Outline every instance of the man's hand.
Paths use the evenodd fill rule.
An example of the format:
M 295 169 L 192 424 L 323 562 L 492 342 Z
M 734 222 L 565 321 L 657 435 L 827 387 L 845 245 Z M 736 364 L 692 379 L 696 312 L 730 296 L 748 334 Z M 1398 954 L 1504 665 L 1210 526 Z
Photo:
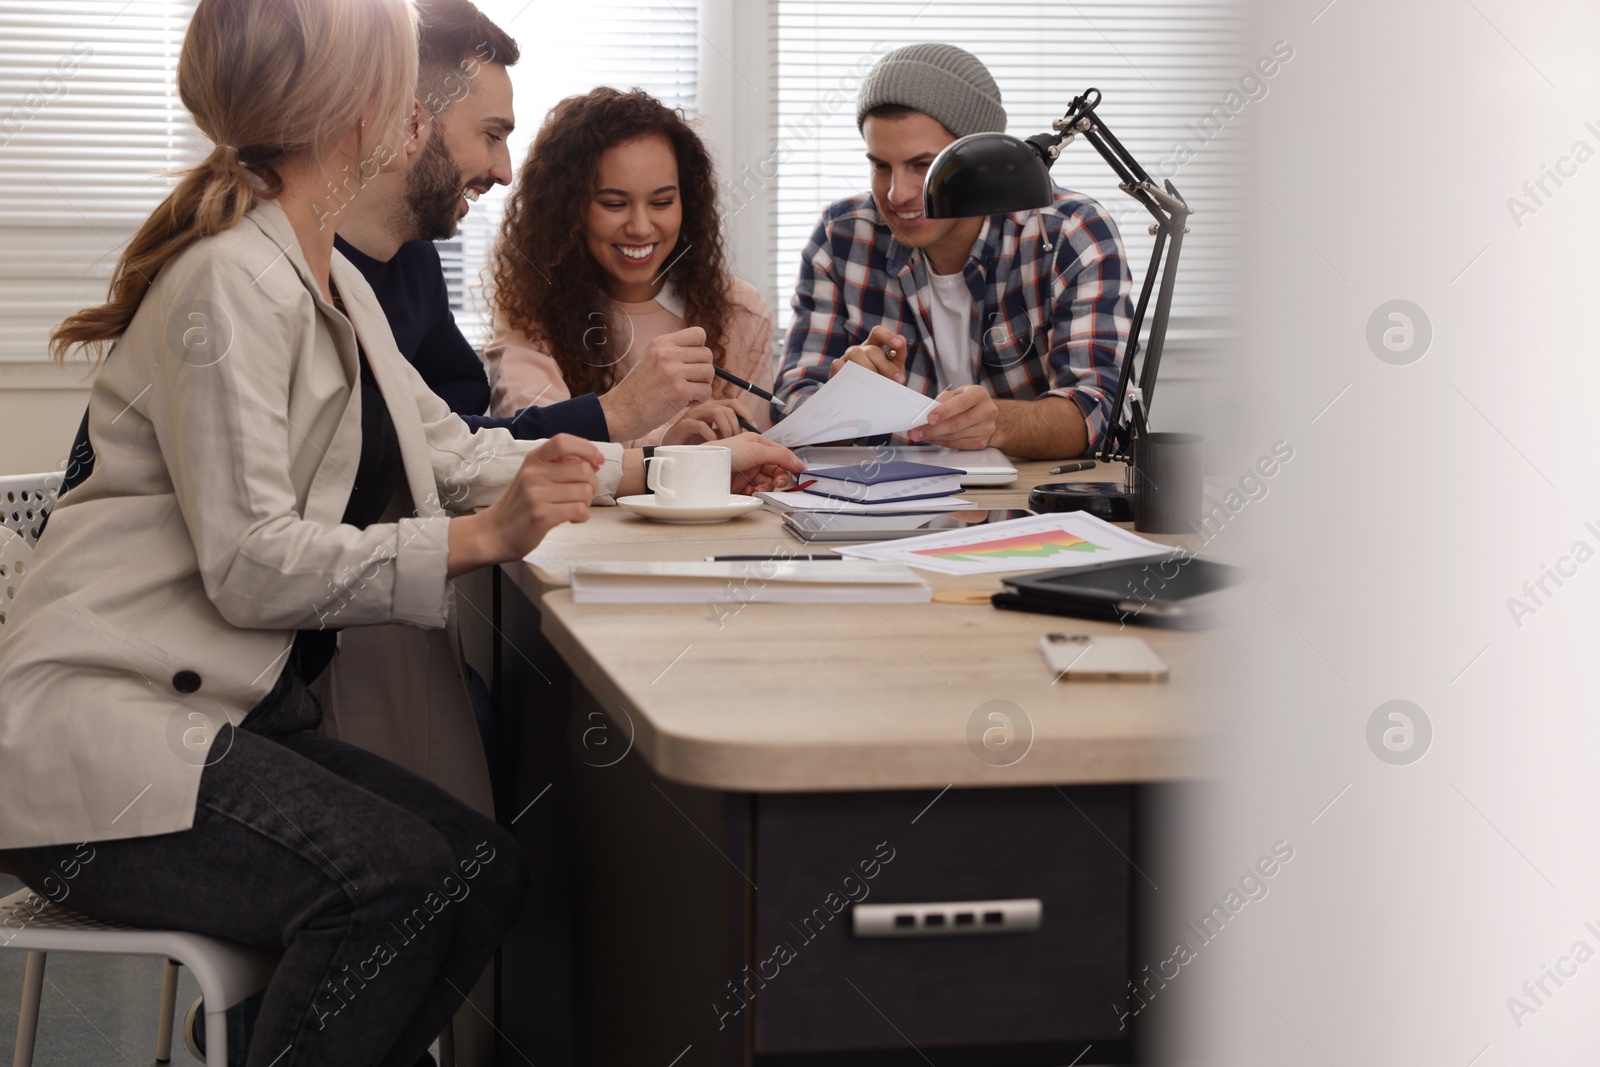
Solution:
M 710 400 L 714 375 L 713 352 L 706 345 L 706 334 L 702 327 L 688 327 L 682 330 L 655 338 L 628 374 L 600 399 L 612 441 L 625 441 L 640 437 L 676 416 L 686 408 Z
M 903 385 L 906 379 L 904 370 L 907 348 L 906 338 L 882 325 L 873 327 L 865 344 L 848 348 L 843 356 L 834 360 L 829 369 L 829 378 L 838 373 L 846 362 L 854 362 Z
M 997 430 L 999 410 L 994 400 L 983 385 L 967 385 L 941 393 L 937 398 L 939 405 L 930 413 L 927 425 L 910 431 L 908 436 L 911 441 L 967 450 L 981 449 L 989 446 Z
M 558 434 L 525 456 L 522 466 L 500 498 L 484 511 L 452 520 L 449 529 L 447 574 L 453 577 L 477 567 L 519 559 L 535 548 L 549 531 L 563 522 L 583 523 L 589 516 L 590 502 L 597 492 L 597 472 L 604 462 L 595 444 L 569 434 Z
M 727 398 L 715 398 L 689 408 L 665 433 L 661 443 L 667 445 L 699 444 L 736 436 L 742 431 L 738 421 L 742 411 L 735 400 Z
M 733 493 L 743 495 L 764 491 L 774 491 L 790 484 L 792 476 L 802 473 L 806 465 L 790 450 L 758 434 L 746 432 L 721 442 L 731 450 L 732 479 L 730 488 Z

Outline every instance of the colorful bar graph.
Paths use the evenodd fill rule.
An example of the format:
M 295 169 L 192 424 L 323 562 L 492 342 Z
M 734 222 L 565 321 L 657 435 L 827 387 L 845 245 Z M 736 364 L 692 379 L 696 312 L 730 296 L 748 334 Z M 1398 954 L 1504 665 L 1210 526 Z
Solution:
M 1065 531 L 1040 532 L 979 542 L 967 545 L 914 550 L 916 555 L 949 562 L 975 562 L 1005 559 L 1045 559 L 1064 553 L 1090 553 L 1110 550 L 1105 547 Z

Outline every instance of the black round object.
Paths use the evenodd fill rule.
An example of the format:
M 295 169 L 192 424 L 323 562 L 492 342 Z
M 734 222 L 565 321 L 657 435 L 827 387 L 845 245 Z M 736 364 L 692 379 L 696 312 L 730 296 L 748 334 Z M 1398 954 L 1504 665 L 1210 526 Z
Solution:
M 924 209 L 927 217 L 938 219 L 981 216 L 1047 206 L 1055 200 L 1047 164 L 1033 145 L 999 132 L 982 132 L 964 136 L 944 148 L 931 164 L 924 183 Z
M 201 689 L 202 680 L 199 674 L 191 670 L 180 670 L 173 676 L 172 683 L 173 687 L 178 693 L 191 694 Z
M 1035 487 L 1029 495 L 1029 508 L 1037 513 L 1084 511 L 1109 522 L 1132 522 L 1134 517 L 1134 493 L 1126 489 L 1122 482 L 1086 481 L 1047 483 Z

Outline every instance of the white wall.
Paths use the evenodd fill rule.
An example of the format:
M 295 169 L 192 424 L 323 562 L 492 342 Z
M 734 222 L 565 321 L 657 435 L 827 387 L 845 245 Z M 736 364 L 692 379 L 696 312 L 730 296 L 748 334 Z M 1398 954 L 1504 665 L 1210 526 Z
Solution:
M 1293 39 L 1299 56 L 1259 108 L 1247 329 L 1244 444 L 1231 460 L 1235 479 L 1280 439 L 1295 453 L 1217 541 L 1251 565 L 1216 690 L 1218 784 L 1189 814 L 1196 856 L 1187 885 L 1161 886 L 1175 913 L 1167 946 L 1181 938 L 1274 842 L 1294 848 L 1294 858 L 1150 1004 L 1150 1020 L 1189 1008 L 1162 1061 L 1202 1065 L 1572 1065 L 1593 1063 L 1600 1029 L 1599 905 L 1600 797 L 1593 666 L 1600 639 L 1600 493 L 1600 425 L 1592 415 L 1600 381 L 1594 336 L 1595 234 L 1600 228 L 1599 113 L 1600 10 L 1591 3 L 1317 1 L 1259 4 L 1263 40 Z
M 770 72 L 765 60 L 769 46 L 770 22 L 765 3 L 729 0 L 701 0 L 699 7 L 701 38 L 698 108 L 702 123 L 701 134 L 712 150 L 721 183 L 733 181 L 746 168 L 754 168 L 767 153 L 773 140 Z M 759 204 L 733 213 L 728 221 L 727 248 L 732 272 L 762 289 L 775 228 L 772 212 L 760 210 Z
M 88 389 L 84 381 L 84 365 L 80 363 L 66 370 L 51 365 L 0 364 L 0 475 L 27 474 L 64 468 L 73 438 L 87 404 Z

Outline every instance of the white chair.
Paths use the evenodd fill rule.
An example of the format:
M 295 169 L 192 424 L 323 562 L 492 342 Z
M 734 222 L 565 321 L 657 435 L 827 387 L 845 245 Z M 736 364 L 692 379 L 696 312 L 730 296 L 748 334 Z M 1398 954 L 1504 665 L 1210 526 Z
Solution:
M 63 480 L 63 472 L 56 472 L 0 477 L 0 525 L 24 535 L 30 547 L 36 542 L 41 524 L 54 503 Z
M 226 1008 L 266 986 L 282 953 L 185 932 L 142 929 L 83 917 L 46 900 L 27 888 L 0 899 L 0 949 L 22 950 L 28 953 L 12 1067 L 31 1067 L 48 952 L 63 952 L 156 956 L 165 959 L 156 1058 L 160 1062 L 170 1061 L 179 964 L 190 967 L 205 999 L 207 1063 L 210 1067 L 227 1067 Z
M 54 504 L 63 476 L 60 471 L 40 474 L 0 477 L 0 632 L 3 632 L 7 614 L 21 580 L 25 576 L 43 521 Z

